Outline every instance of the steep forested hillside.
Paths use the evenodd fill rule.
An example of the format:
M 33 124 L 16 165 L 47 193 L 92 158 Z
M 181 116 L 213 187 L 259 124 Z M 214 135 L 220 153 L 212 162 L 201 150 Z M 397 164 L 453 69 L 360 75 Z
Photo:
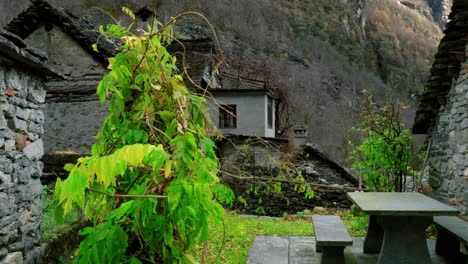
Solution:
M 420 91 L 425 82 L 435 49 L 442 34 L 438 25 L 434 20 L 432 7 L 449 0 L 259 0 L 208 0 L 204 1 L 182 0 L 157 1 L 159 19 L 168 20 L 172 15 L 185 10 L 196 10 L 206 15 L 217 31 L 226 56 L 232 60 L 266 61 L 271 69 L 289 91 L 292 99 L 291 108 L 294 123 L 305 123 L 309 129 L 309 140 L 342 161 L 347 153 L 347 137 L 349 129 L 355 124 L 352 112 L 358 107 L 364 89 L 382 100 L 386 94 L 393 94 L 404 100 L 409 100 Z M 95 9 L 89 9 L 96 4 L 114 15 L 118 15 L 122 4 L 136 10 L 151 2 L 132 0 L 121 1 L 99 0 L 56 0 L 52 3 L 99 22 L 103 21 Z M 205 23 L 199 18 L 180 19 L 181 30 L 210 34 Z M 15 7 L 21 6 L 20 1 L 15 1 Z

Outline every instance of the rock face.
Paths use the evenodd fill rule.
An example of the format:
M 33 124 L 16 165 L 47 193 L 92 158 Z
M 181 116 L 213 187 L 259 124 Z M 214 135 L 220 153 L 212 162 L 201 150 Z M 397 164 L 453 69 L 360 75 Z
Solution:
M 41 81 L 26 74 L 13 69 L 0 66 L 0 263 L 40 263 L 41 253 L 40 247 L 41 233 L 42 203 L 41 199 L 42 187 L 40 180 L 43 165 L 40 159 L 43 153 L 42 136 L 44 120 L 41 107 L 45 97 L 44 87 Z
M 446 23 L 448 22 L 448 18 L 452 7 L 453 1 L 454 0 L 426 0 L 432 10 L 432 14 L 434 19 L 439 25 L 442 28 L 444 28 Z

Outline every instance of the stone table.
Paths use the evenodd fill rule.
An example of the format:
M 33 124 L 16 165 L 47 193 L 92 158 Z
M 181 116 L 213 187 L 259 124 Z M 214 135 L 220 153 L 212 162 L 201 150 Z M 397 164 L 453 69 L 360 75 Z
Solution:
M 425 239 L 425 231 L 432 222 L 433 216 L 440 215 L 458 215 L 458 210 L 419 193 L 379 192 L 349 192 L 347 195 L 353 203 L 365 213 L 370 215 L 368 228 L 363 249 L 365 253 L 375 253 L 380 252 L 378 260 L 378 264 L 397 263 L 409 263 L 407 264 L 431 263 L 429 254 Z

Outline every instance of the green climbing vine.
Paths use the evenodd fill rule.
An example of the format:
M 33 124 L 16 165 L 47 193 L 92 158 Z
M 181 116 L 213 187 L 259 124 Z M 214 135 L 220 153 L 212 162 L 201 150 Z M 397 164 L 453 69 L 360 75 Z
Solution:
M 57 203 L 56 218 L 58 222 L 73 210 L 83 210 L 85 219 L 93 224 L 79 233 L 87 237 L 80 244 L 75 263 L 195 263 L 197 258 L 196 244 L 207 241 L 209 235 L 208 226 L 209 218 L 219 224 L 225 212 L 217 200 L 227 203 L 233 203 L 229 199 L 231 193 L 220 187 L 217 175 L 218 165 L 213 143 L 207 132 L 212 126 L 206 115 L 204 99 L 188 90 L 176 66 L 176 58 L 165 49 L 174 41 L 171 23 L 164 25 L 156 21 L 145 31 L 139 29 L 137 34 L 119 24 L 108 25 L 99 29 L 104 37 L 121 41 L 117 55 L 109 60 L 109 72 L 98 85 L 97 93 L 102 103 L 109 98 L 109 114 L 97 136 L 97 143 L 93 145 L 91 156 L 80 158 L 76 164 L 68 164 L 69 177 L 63 181 L 57 180 L 55 192 Z M 215 199 L 213 189 L 221 190 Z M 130 9 L 123 10 L 134 18 Z

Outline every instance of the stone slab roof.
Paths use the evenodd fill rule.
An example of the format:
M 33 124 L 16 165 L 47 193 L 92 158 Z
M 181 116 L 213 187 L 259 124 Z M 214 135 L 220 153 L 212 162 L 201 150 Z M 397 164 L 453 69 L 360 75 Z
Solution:
M 441 107 L 446 103 L 448 93 L 453 83 L 453 81 L 457 79 L 461 69 L 461 63 L 465 61 L 465 50 L 468 40 L 468 1 L 464 0 L 454 0 L 453 4 L 452 11 L 449 17 L 449 21 L 446 26 L 445 34 L 440 43 L 431 70 L 431 74 L 427 85 L 424 91 L 417 110 L 413 127 L 413 133 L 418 134 L 423 134 L 427 132 L 437 115 Z
M 48 24 L 60 27 L 63 31 L 69 35 L 94 57 L 105 64 L 107 64 L 107 58 L 112 57 L 115 55 L 116 44 L 102 37 L 100 39 L 96 27 L 85 20 L 76 16 L 75 15 L 44 0 L 31 0 L 32 5 L 8 23 L 5 28 L 8 31 L 18 36 L 23 39 L 27 38 L 31 34 L 40 27 Z M 92 45 L 99 39 L 97 43 L 99 52 L 92 51 Z
M 26 44 L 19 37 L 0 29 L 0 64 L 14 65 L 18 67 L 25 67 L 37 75 L 42 75 L 63 78 L 60 74 L 50 67 L 48 66 L 46 56 L 39 51 L 35 49 L 26 46 Z M 2 61 L 2 57 L 4 58 Z M 5 57 L 7 60 L 6 62 Z
M 334 171 L 334 173 L 342 178 L 347 180 L 348 182 L 353 183 L 356 187 L 359 183 L 357 177 L 350 172 L 345 169 L 331 158 L 324 152 L 317 147 L 319 146 L 309 143 L 307 143 L 303 148 L 303 156 L 310 160 L 311 159 L 316 160 L 321 166 L 325 166 Z M 321 168 L 316 168 L 319 169 Z

